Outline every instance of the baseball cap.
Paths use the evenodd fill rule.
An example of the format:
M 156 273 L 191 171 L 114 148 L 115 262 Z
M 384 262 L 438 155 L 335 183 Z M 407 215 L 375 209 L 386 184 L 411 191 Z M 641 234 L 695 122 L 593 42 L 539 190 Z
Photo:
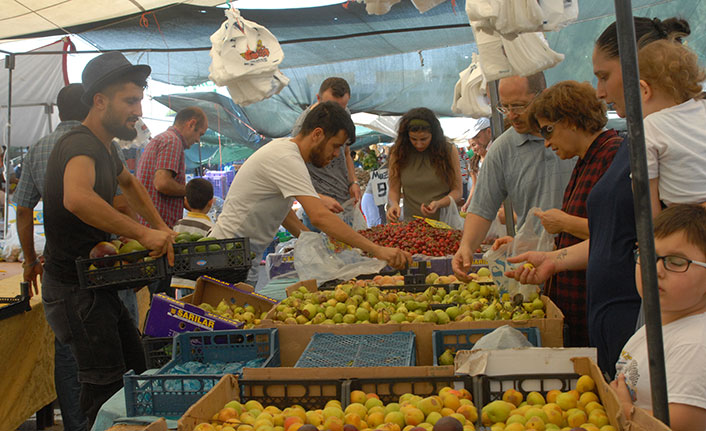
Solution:
M 486 117 L 483 117 L 479 118 L 471 129 L 471 138 L 473 138 L 477 136 L 480 132 L 486 129 L 491 127 L 491 125 L 490 120 Z

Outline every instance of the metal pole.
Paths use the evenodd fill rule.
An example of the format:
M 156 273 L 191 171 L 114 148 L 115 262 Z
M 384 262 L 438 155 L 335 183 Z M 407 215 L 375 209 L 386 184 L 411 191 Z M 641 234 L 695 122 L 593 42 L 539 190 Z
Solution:
M 9 156 L 11 145 L 11 124 L 12 96 L 12 72 L 15 66 L 15 57 L 13 53 L 5 56 L 5 66 L 8 70 L 8 96 L 7 119 L 7 127 L 6 150 L 4 154 L 5 172 L 5 182 L 4 221 L 3 233 L 5 238 L 7 237 L 8 229 L 9 205 L 10 188 L 9 183 L 10 175 Z
M 491 123 L 492 139 L 494 140 L 500 136 L 504 131 L 503 115 L 495 108 L 499 103 L 498 80 L 487 83 L 491 104 Z M 514 237 L 516 233 L 515 231 L 513 207 L 510 199 L 508 196 L 504 201 L 503 205 L 505 209 L 506 221 L 506 227 L 507 235 Z
M 632 11 L 631 0 L 614 0 L 618 40 L 622 72 L 630 150 L 630 160 L 632 179 L 636 228 L 639 246 L 643 292 L 643 301 L 651 386 L 652 410 L 656 418 L 669 425 L 669 416 L 662 328 L 656 268 L 656 255 L 654 242 L 649 183 L 647 168 L 646 153 L 637 58 L 636 39 Z
M 202 157 L 201 150 L 201 142 L 199 141 L 198 145 L 199 163 L 198 170 L 200 178 L 201 177 L 203 177 Z

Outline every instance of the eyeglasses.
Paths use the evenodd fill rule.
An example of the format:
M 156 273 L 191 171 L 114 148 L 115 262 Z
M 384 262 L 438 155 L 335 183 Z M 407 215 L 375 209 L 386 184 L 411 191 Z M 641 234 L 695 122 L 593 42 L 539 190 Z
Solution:
M 706 263 L 698 261 L 691 260 L 680 256 L 671 255 L 667 256 L 656 256 L 656 262 L 663 261 L 664 268 L 669 271 L 674 272 L 681 273 L 686 272 L 691 264 L 692 264 L 706 268 Z M 640 265 L 639 254 L 639 249 L 635 249 L 634 254 L 635 262 Z
M 541 136 L 546 140 L 550 139 L 553 133 L 556 122 L 551 124 L 541 127 L 539 131 Z
M 520 105 L 510 105 L 506 106 L 499 103 L 496 107 L 497 111 L 503 114 L 503 115 L 507 115 L 508 113 L 513 112 L 519 114 L 525 111 L 531 102 L 526 104 Z

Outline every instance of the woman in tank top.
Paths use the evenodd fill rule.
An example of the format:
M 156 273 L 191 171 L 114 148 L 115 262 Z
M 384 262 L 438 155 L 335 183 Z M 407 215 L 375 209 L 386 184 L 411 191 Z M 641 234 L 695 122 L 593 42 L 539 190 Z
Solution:
M 456 204 L 462 197 L 462 183 L 459 160 L 454 147 L 445 137 L 439 121 L 432 111 L 426 108 L 413 108 L 400 119 L 397 137 L 390 154 L 388 222 L 398 222 L 402 212 L 400 206 L 400 196 L 404 196 L 404 220 L 410 220 L 415 216 L 439 219 L 440 209 L 448 207 L 453 200 Z

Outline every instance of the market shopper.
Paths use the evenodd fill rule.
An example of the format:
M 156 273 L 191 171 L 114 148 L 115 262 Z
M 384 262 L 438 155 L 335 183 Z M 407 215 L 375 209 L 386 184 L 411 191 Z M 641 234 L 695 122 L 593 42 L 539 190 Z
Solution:
M 439 121 L 435 114 L 427 108 L 414 108 L 403 115 L 399 122 L 396 139 L 390 151 L 389 168 L 389 186 L 387 218 L 391 222 L 398 222 L 401 217 L 405 220 L 412 220 L 414 216 L 439 219 L 441 209 L 446 208 L 462 199 L 462 182 L 458 155 L 455 146 L 445 137 Z M 404 198 L 404 211 L 400 206 L 401 194 Z
M 597 347 L 599 367 L 610 376 L 615 375 L 615 363 L 622 347 L 634 332 L 640 308 L 640 298 L 635 287 L 635 265 L 632 253 L 637 240 L 628 143 L 626 138 L 616 153 L 610 166 L 593 188 L 587 199 L 587 207 L 590 236 L 588 240 L 566 248 L 548 253 L 526 253 L 508 260 L 516 264 L 525 260 L 535 265 L 534 269 L 520 268 L 510 274 L 522 283 L 539 284 L 545 282 L 553 274 L 564 271 L 586 270 L 586 303 L 590 346 Z M 625 102 L 623 92 L 622 72 L 619 56 L 616 24 L 613 23 L 600 35 L 594 47 L 593 60 L 594 73 L 597 78 L 597 96 L 612 105 L 620 116 L 625 116 Z M 638 17 L 634 19 L 637 40 L 643 45 L 679 34 L 688 34 L 689 28 L 685 21 L 674 18 L 662 21 Z
M 591 84 L 572 81 L 562 81 L 542 92 L 528 108 L 528 117 L 533 130 L 537 131 L 545 140 L 545 146 L 552 149 L 561 160 L 579 157 L 565 191 L 561 209 L 549 209 L 538 214 L 546 231 L 558 235 L 555 239 L 556 248 L 560 249 L 579 243 L 589 237 L 586 200 L 592 188 L 609 167 L 622 141 L 615 130 L 604 130 L 607 120 L 605 103 L 599 100 Z M 564 341 L 565 346 L 581 347 L 589 345 L 586 315 L 586 271 L 565 271 L 556 275 L 546 292 L 563 312 L 568 329 L 568 339 Z
M 529 210 L 534 207 L 546 210 L 553 208 L 560 208 L 563 194 L 575 164 L 575 160 L 561 160 L 554 155 L 550 149 L 544 147 L 544 143 L 541 137 L 532 134 L 526 110 L 532 100 L 546 88 L 546 82 L 542 72 L 528 77 L 515 76 L 499 80 L 500 105 L 496 108 L 506 115 L 512 126 L 493 142 L 483 164 L 465 221 L 463 238 L 452 262 L 454 273 L 460 278 L 466 280 L 473 260 L 473 254 L 484 239 L 504 200 L 510 197 L 519 226 L 523 224 Z
M 706 101 L 700 97 L 703 82 L 706 78 L 706 73 L 699 64 L 697 55 L 688 47 L 670 40 L 661 40 L 649 44 L 640 49 L 638 54 L 648 169 L 653 218 L 662 210 L 662 204 L 667 206 L 679 203 L 706 203 L 706 125 L 702 122 L 706 115 Z
M 706 208 L 692 204 L 669 207 L 656 217 L 654 223 L 655 248 L 657 256 L 657 274 L 662 326 L 662 334 L 669 406 L 670 428 L 675 431 L 706 430 L 706 316 Z M 644 325 L 625 344 L 616 365 L 618 375 L 611 385 L 615 389 L 627 418 L 631 418 L 633 405 L 651 412 L 652 406 L 650 378 L 646 331 Z M 636 271 L 637 289 L 642 297 L 643 291 L 640 272 L 640 265 L 653 264 L 642 260 L 636 250 Z
M 185 158 L 184 151 L 199 141 L 208 128 L 208 120 L 203 110 L 197 107 L 187 107 L 178 112 L 172 125 L 164 132 L 156 136 L 147 144 L 139 161 L 136 173 L 137 177 L 148 192 L 161 217 L 170 228 L 183 217 L 185 189 Z M 139 221 L 145 225 L 149 225 L 145 218 L 139 216 Z
M 354 164 L 349 149 L 350 144 L 346 144 L 338 155 L 326 166 L 319 167 L 308 161 L 306 165 L 314 186 L 323 204 L 332 212 L 337 214 L 344 212 L 343 204 L 353 198 L 353 205 L 348 205 L 349 211 L 355 211 L 362 197 L 361 189 L 356 177 Z M 316 96 L 318 100 L 306 109 L 297 119 L 292 129 L 291 136 L 295 137 L 300 133 L 304 120 L 314 107 L 323 102 L 334 102 L 346 109 L 351 96 L 350 86 L 345 79 L 338 77 L 329 77 L 323 81 Z M 309 217 L 304 211 L 303 217 L 304 224 L 311 230 L 318 230 L 310 221 Z M 349 219 L 348 214 L 342 214 L 345 219 Z
M 274 140 L 256 151 L 241 167 L 226 197 L 222 212 L 210 234 L 217 238 L 248 237 L 255 256 L 252 270 L 247 281 L 254 286 L 257 280 L 257 269 L 263 252 L 270 243 L 281 225 L 296 237 L 308 230 L 299 220 L 291 209 L 293 201 L 297 200 L 308 214 L 313 225 L 330 236 L 367 252 L 399 268 L 412 261 L 410 255 L 398 249 L 378 246 L 354 231 L 328 209 L 314 188 L 305 164 L 309 162 L 320 168 L 331 162 L 340 152 L 347 142 L 355 139 L 355 128 L 349 114 L 336 102 L 323 102 L 313 108 L 304 120 L 300 133 L 293 138 L 282 138 Z
M 121 163 L 111 142 L 114 137 L 131 140 L 136 136 L 135 122 L 141 114 L 141 102 L 150 68 L 145 65 L 132 65 L 121 53 L 113 52 L 100 55 L 87 64 L 82 75 L 85 92 L 81 100 L 91 108 L 82 125 L 73 129 L 62 137 L 52 151 L 47 166 L 44 199 L 46 249 L 42 296 L 47 320 L 59 340 L 70 345 L 77 362 L 81 391 L 80 400 L 90 428 L 100 407 L 122 386 L 122 375 L 130 368 L 139 373 L 145 370 L 145 360 L 137 328 L 114 290 L 80 289 L 75 264 L 76 257 L 87 257 L 95 244 L 109 239 L 109 232 L 137 239 L 156 256 L 167 254 L 169 262 L 173 265 L 172 232 L 160 218 L 144 187 Z M 158 229 L 149 229 L 115 210 L 111 205 L 118 183 L 132 207 Z
M 472 130 L 474 134 L 468 141 L 473 154 L 469 161 L 469 174 L 471 185 L 467 198 L 460 211 L 466 212 L 470 204 L 478 179 L 478 174 L 481 168 L 487 154 L 488 148 L 492 142 L 492 130 L 489 118 L 483 117 L 476 121 Z

